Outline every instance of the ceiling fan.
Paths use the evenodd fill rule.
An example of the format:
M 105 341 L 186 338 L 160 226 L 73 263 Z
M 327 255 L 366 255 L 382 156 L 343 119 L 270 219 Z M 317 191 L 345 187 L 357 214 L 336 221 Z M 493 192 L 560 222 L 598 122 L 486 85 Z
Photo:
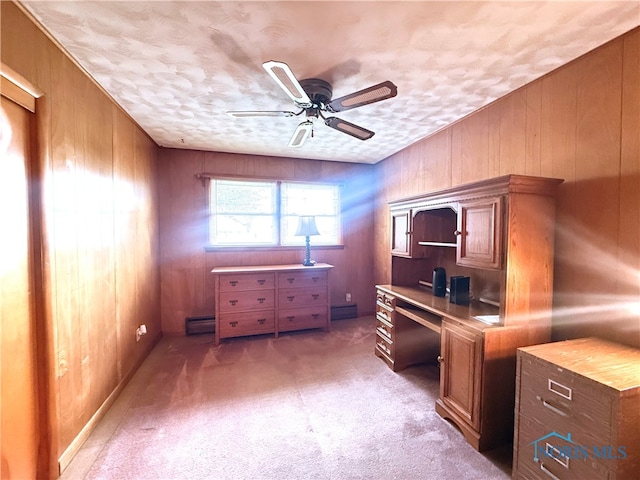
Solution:
M 262 64 L 266 71 L 293 101 L 299 111 L 228 111 L 227 114 L 234 117 L 287 117 L 298 116 L 305 112 L 307 118 L 299 124 L 289 142 L 289 147 L 300 147 L 313 131 L 314 119 L 321 118 L 326 125 L 361 140 L 367 140 L 374 135 L 372 131 L 333 116 L 325 116 L 325 113 L 330 114 L 347 110 L 397 96 L 397 87 L 389 80 L 333 100 L 331 99 L 333 93 L 331 84 L 324 80 L 316 78 L 304 79 L 299 81 L 286 63 L 275 61 L 269 61 Z

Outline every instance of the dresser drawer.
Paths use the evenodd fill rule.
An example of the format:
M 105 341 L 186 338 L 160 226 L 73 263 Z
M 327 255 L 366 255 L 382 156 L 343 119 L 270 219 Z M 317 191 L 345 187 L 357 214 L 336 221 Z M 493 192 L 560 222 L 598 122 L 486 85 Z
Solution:
M 279 289 L 278 299 L 279 303 L 279 308 L 286 308 L 296 306 L 327 305 L 327 295 L 326 288 L 318 287 L 306 287 L 304 288 L 283 288 Z
M 601 480 L 609 479 L 609 470 L 605 462 L 615 462 L 615 460 L 598 460 L 593 457 L 593 442 L 589 440 L 581 433 L 575 433 L 575 429 L 566 430 L 556 425 L 547 426 L 527 416 L 519 416 L 519 434 L 515 450 L 517 454 L 517 462 L 513 477 L 515 479 L 540 480 Z M 594 445 L 601 445 L 600 441 Z
M 254 290 L 250 291 L 226 292 L 221 292 L 219 296 L 220 303 L 219 308 L 220 313 L 248 311 L 251 310 L 266 310 L 274 308 L 274 290 Z
M 589 432 L 589 443 L 594 444 L 609 444 L 611 440 L 611 419 L 612 398 L 601 385 L 541 360 L 522 354 L 520 358 L 520 374 L 519 413 L 537 419 L 547 425 L 573 432 Z
M 275 330 L 275 316 L 273 310 L 268 311 L 260 311 L 241 313 L 229 313 L 221 316 L 215 327 L 220 329 L 220 337 L 223 338 L 248 335 L 264 334 L 273 333 Z
M 220 275 L 219 284 L 220 292 L 232 292 L 261 289 L 273 289 L 275 281 L 274 278 L 274 274 L 270 272 L 264 272 L 266 273 L 235 274 Z
M 305 329 L 318 328 L 325 328 L 327 325 L 327 306 L 313 307 L 289 309 L 280 309 L 278 317 L 278 328 L 280 332 Z
M 295 287 L 302 287 L 323 286 L 327 285 L 327 271 L 301 271 L 297 272 L 278 273 L 278 285 L 280 288 Z

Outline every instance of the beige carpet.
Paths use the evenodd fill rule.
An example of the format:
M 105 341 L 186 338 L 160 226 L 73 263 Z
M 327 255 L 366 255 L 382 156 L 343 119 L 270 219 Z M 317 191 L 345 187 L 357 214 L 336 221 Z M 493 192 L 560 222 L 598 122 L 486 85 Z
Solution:
M 129 385 L 65 472 L 62 479 L 414 479 L 510 479 L 511 446 L 480 454 L 470 447 L 456 428 L 435 413 L 434 404 L 438 391 L 438 368 L 430 365 L 412 367 L 395 374 L 373 354 L 375 338 L 373 317 L 334 321 L 331 333 L 312 331 L 284 334 L 278 339 L 265 336 L 226 340 L 215 348 L 212 334 L 163 339 L 133 378 Z

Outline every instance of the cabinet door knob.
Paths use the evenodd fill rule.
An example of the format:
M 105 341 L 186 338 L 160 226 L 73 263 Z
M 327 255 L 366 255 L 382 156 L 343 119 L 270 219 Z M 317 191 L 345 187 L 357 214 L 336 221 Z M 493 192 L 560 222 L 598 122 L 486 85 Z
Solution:
M 442 356 L 438 355 L 437 358 L 437 362 L 440 364 L 444 362 L 444 358 Z
M 457 230 L 456 230 L 452 233 L 456 236 L 460 236 L 462 233 L 461 231 Z

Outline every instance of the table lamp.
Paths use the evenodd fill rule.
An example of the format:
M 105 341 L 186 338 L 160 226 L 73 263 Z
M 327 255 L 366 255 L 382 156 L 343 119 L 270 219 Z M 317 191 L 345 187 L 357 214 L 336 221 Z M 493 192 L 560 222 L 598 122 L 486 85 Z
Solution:
M 295 236 L 305 236 L 306 245 L 305 252 L 305 257 L 303 263 L 304 266 L 313 266 L 316 262 L 310 259 L 310 236 L 315 235 L 320 235 L 317 229 L 314 216 L 300 216 Z

